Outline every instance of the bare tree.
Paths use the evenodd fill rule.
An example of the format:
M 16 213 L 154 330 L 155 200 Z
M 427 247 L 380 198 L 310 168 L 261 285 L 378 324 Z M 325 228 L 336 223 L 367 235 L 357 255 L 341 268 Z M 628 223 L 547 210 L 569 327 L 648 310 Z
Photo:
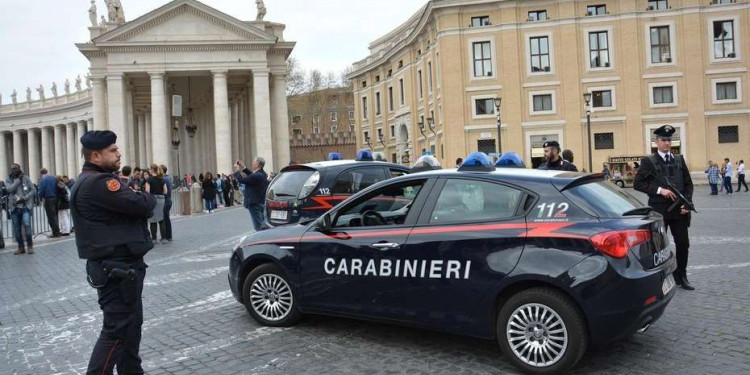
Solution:
M 317 69 L 313 69 L 310 73 L 307 88 L 307 92 L 314 92 L 324 88 L 324 82 L 322 73 Z
M 347 75 L 353 71 L 353 67 L 350 65 L 340 72 L 340 78 L 339 86 L 342 87 L 346 87 L 350 86 L 350 82 L 348 78 L 347 79 Z
M 290 57 L 287 61 L 287 89 L 286 96 L 292 96 L 304 93 L 306 90 L 306 76 L 305 72 L 302 68 L 298 61 L 294 57 Z
M 338 87 L 338 83 L 339 83 L 334 72 L 330 71 L 329 71 L 323 80 L 323 87 L 328 88 L 334 88 Z

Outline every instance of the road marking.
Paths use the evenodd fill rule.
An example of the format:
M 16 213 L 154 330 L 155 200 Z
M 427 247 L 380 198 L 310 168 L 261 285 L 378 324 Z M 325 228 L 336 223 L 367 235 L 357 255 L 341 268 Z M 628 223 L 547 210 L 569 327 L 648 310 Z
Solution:
M 733 264 L 722 264 L 702 265 L 690 266 L 689 265 L 688 270 L 701 270 L 721 268 L 727 268 L 731 269 L 740 268 L 750 267 L 750 263 L 735 263 Z

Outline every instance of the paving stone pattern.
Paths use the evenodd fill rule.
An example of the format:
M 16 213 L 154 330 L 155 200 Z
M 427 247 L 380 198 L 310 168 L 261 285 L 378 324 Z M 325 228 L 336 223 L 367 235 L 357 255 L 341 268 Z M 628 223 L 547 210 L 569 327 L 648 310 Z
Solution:
M 497 343 L 416 329 L 339 318 L 308 316 L 296 327 L 284 329 L 258 326 L 232 297 L 226 279 L 229 250 L 250 227 L 248 212 L 240 208 L 205 216 L 181 219 L 175 222 L 175 242 L 159 245 L 147 255 L 148 268 L 144 296 L 145 319 L 141 354 L 148 374 L 516 374 L 516 370 L 500 355 Z M 691 258 L 690 279 L 699 289 L 693 292 L 679 291 L 664 315 L 647 333 L 588 352 L 574 372 L 582 374 L 750 374 L 750 256 L 747 248 L 750 193 L 711 197 L 700 186 L 695 198 L 700 214 L 695 216 L 691 232 Z M 85 282 L 84 262 L 78 259 L 72 239 L 39 245 L 35 255 L 14 256 L 11 249 L 0 252 L 0 374 L 83 374 L 102 321 L 94 290 Z

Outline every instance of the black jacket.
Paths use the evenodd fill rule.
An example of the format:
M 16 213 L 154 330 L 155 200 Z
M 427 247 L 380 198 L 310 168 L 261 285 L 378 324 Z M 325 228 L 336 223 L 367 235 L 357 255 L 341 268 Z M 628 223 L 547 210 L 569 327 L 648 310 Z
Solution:
M 247 207 L 251 204 L 265 203 L 265 196 L 268 185 L 267 173 L 262 169 L 255 172 L 250 171 L 250 170 L 246 168 L 242 171 L 238 171 L 234 174 L 237 181 L 241 184 L 245 185 L 245 189 L 243 194 L 244 200 L 244 206 Z
M 538 169 L 543 170 L 558 170 L 576 172 L 578 171 L 577 167 L 573 164 L 561 158 L 557 162 L 551 163 L 545 162 L 538 167 Z
M 674 202 L 664 197 L 657 193 L 659 188 L 666 188 L 666 184 L 660 181 L 656 176 L 659 175 L 659 170 L 652 162 L 651 157 L 644 157 L 641 161 L 641 165 L 637 172 L 633 183 L 634 189 L 649 195 L 649 205 L 653 207 L 661 213 L 663 207 L 671 205 Z M 682 186 L 680 190 L 683 195 L 691 201 L 694 189 L 692 180 L 687 166 L 682 155 L 675 155 L 675 165 L 679 165 L 679 170 L 680 176 L 676 176 L 680 181 Z M 658 163 L 667 164 L 657 154 L 656 159 Z M 674 211 L 679 212 L 679 210 Z

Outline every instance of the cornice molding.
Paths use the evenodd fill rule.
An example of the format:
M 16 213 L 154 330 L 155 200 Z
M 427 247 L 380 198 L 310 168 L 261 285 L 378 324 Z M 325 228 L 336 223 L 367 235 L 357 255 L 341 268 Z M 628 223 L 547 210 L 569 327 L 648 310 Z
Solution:
M 138 46 L 130 46 L 102 47 L 101 55 L 103 56 L 107 53 L 144 52 L 184 52 L 207 51 L 227 51 L 262 50 L 269 50 L 272 46 L 268 44 L 195 44 L 191 45 L 160 45 Z

